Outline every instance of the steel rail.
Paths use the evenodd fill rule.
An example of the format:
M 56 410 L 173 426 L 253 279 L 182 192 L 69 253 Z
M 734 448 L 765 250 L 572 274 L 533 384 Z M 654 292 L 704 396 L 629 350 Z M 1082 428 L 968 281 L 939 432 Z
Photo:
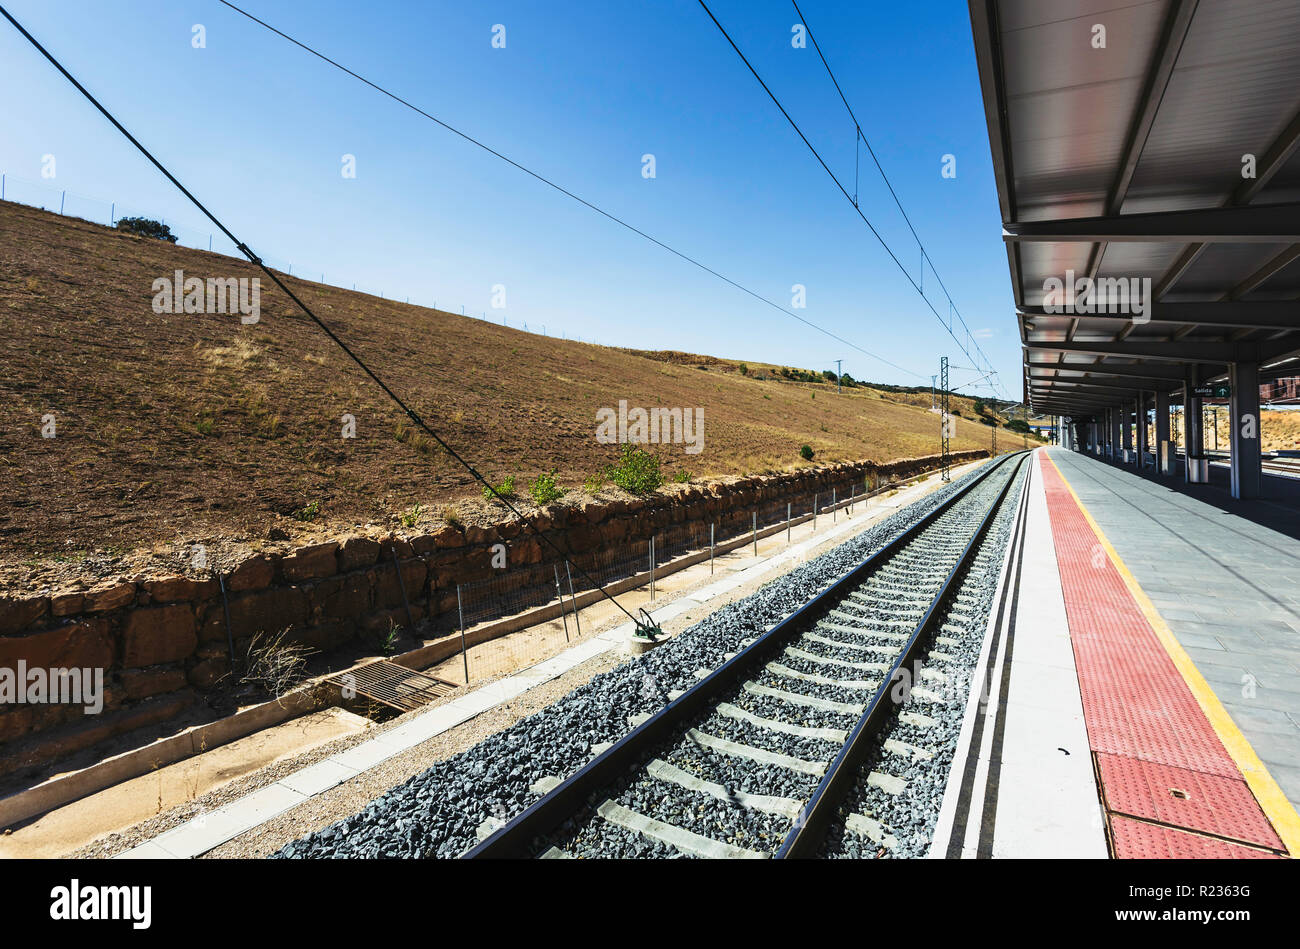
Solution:
M 708 707 L 718 694 L 732 687 L 777 649 L 803 632 L 823 611 L 827 603 L 842 599 L 869 575 L 895 555 L 923 531 L 1022 452 L 993 459 L 993 464 L 962 488 L 741 651 L 551 790 L 498 830 L 461 856 L 465 859 L 509 859 L 533 856 L 534 842 L 553 832 L 568 818 L 584 809 L 592 792 L 612 784 L 643 758 L 646 750 L 669 738 L 675 730 Z
M 793 827 L 775 854 L 776 858 L 815 858 L 838 807 L 859 776 L 861 767 L 872 746 L 872 741 L 901 702 L 887 700 L 894 688 L 906 675 L 907 668 L 930 642 L 950 596 L 954 595 L 974 560 L 980 544 L 1000 511 L 1028 454 L 1019 451 L 1014 470 L 986 513 L 897 659 L 811 797 L 795 820 Z M 911 687 L 918 687 L 920 682 L 912 681 Z

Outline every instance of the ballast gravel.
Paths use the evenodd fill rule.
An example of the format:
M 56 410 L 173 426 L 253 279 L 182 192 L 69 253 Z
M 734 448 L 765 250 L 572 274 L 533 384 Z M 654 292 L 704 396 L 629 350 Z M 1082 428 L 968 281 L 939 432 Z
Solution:
M 901 510 L 844 543 L 765 585 L 754 594 L 721 608 L 656 649 L 593 678 L 561 700 L 463 752 L 437 764 L 377 798 L 357 814 L 288 844 L 275 856 L 289 858 L 414 858 L 459 856 L 479 842 L 479 830 L 491 817 L 500 822 L 513 818 L 542 795 L 531 787 L 543 777 L 567 777 L 591 759 L 595 745 L 616 741 L 631 730 L 630 717 L 656 711 L 669 701 L 668 692 L 688 689 L 698 681 L 696 670 L 717 668 L 747 640 L 759 636 L 928 513 L 983 470 L 983 466 Z M 677 850 L 634 833 L 620 831 L 602 839 L 602 855 L 671 858 L 682 856 Z M 691 770 L 706 778 L 712 752 L 700 748 L 700 761 Z M 766 820 L 751 825 L 755 834 L 769 831 Z M 762 714 L 761 702 L 748 702 L 755 714 Z

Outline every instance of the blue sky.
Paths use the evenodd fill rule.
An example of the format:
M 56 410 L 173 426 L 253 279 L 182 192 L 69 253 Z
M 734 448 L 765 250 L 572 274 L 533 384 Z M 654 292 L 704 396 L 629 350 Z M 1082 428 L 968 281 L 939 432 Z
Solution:
M 942 327 L 781 116 L 695 0 L 429 2 L 242 0 L 240 5 L 507 155 L 766 297 L 790 307 L 792 284 L 807 287 L 806 318 L 916 374 L 903 373 L 815 332 L 582 207 L 210 0 L 5 0 L 6 7 L 245 241 L 276 267 L 401 298 L 616 345 L 691 351 L 821 370 L 843 358 L 845 372 L 874 381 L 927 385 L 942 354 L 966 364 Z M 807 0 L 800 5 L 950 292 L 1012 398 L 1018 398 L 1020 354 L 966 4 L 956 0 L 911 5 Z M 166 220 L 194 243 L 213 228 L 6 23 L 0 23 L 0 163 L 11 199 L 35 191 L 14 176 Z M 711 0 L 712 9 L 850 191 L 855 173 L 853 125 L 814 51 L 789 43 L 796 15 L 788 0 Z M 858 189 L 863 210 L 917 278 L 921 255 L 864 148 Z M 924 285 L 939 312 L 948 308 L 927 268 Z M 89 217 L 104 211 L 72 196 L 68 210 Z M 956 179 L 940 176 L 943 154 L 956 155 Z M 356 179 L 340 174 L 344 154 L 356 155 Z M 506 286 L 506 309 L 491 309 L 492 289 Z M 655 155 L 656 178 L 642 178 L 642 155 Z M 55 155 L 55 179 L 41 180 L 44 155 Z M 505 25 L 506 48 L 492 48 L 493 25 Z M 206 49 L 191 46 L 193 25 L 205 26 Z M 976 377 L 954 370 L 954 386 Z

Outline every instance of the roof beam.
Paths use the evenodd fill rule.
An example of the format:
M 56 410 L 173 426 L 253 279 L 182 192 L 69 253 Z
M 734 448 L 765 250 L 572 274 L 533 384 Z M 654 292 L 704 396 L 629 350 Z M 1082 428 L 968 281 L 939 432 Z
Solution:
M 1117 215 L 1121 211 L 1132 180 L 1198 5 L 1198 0 L 1185 0 L 1171 5 L 1162 31 L 1161 39 L 1133 116 L 1117 176 L 1111 187 L 1105 207 L 1107 215 Z M 1109 243 L 1103 242 L 1093 246 L 1086 272 L 1089 277 L 1096 278 Z
M 1210 342 L 1140 342 L 1126 341 L 1084 343 L 1075 341 L 1030 342 L 1024 346 L 1028 352 L 1066 352 L 1079 354 L 1172 362 L 1187 362 L 1221 364 L 1234 361 L 1260 361 L 1259 347 L 1247 342 L 1226 343 Z
M 1163 365 L 1135 365 L 1093 364 L 1089 365 L 1029 362 L 1028 367 L 1031 375 L 1035 369 L 1060 373 L 1076 373 L 1115 378 L 1139 379 L 1155 382 L 1167 382 L 1180 383 L 1186 375 L 1182 369 Z
M 1068 379 L 1059 377 L 1052 379 L 1032 379 L 1032 387 L 1036 388 L 1047 387 L 1058 387 L 1071 392 L 1089 390 L 1114 390 L 1118 392 L 1137 392 L 1142 391 L 1142 386 L 1132 381 L 1117 381 L 1101 379 Z
M 1239 297 L 1258 288 L 1278 273 L 1300 258 L 1300 244 L 1294 244 L 1269 260 L 1261 267 L 1231 289 L 1227 295 L 1228 301 L 1234 301 Z
M 1216 301 L 1212 302 L 1158 302 L 1149 307 L 1149 324 L 1190 324 L 1247 329 L 1282 330 L 1300 330 L 1300 301 Z M 1129 315 L 1099 313 L 1093 314 L 1048 314 L 1042 305 L 1023 305 L 1016 308 L 1022 320 L 1040 317 L 1063 316 L 1087 320 L 1095 319 L 1116 325 L 1137 322 Z
M 1009 222 L 1004 224 L 1004 240 L 1036 242 L 1093 242 L 1270 243 L 1300 243 L 1300 203 L 1202 209 L 1027 222 Z
M 1242 180 L 1224 202 L 1224 206 L 1249 204 L 1290 158 L 1300 144 L 1300 113 L 1297 114 L 1279 136 L 1266 150 L 1257 163 L 1255 178 Z M 1204 243 L 1195 243 L 1184 248 L 1175 262 L 1157 283 L 1154 289 L 1154 296 L 1158 300 L 1174 286 L 1200 256 L 1206 247 Z

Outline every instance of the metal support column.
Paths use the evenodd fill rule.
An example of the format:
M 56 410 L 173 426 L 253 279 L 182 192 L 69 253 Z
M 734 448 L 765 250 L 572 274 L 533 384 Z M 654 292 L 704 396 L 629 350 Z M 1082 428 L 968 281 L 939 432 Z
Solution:
M 1168 391 L 1156 391 L 1155 396 L 1154 421 L 1154 430 L 1157 472 L 1162 475 L 1169 475 L 1173 473 L 1175 464 L 1173 446 L 1170 435 L 1170 400 Z
M 1203 431 L 1202 427 L 1203 405 L 1201 396 L 1197 395 L 1195 389 L 1199 382 L 1199 376 L 1196 365 L 1188 368 L 1183 390 L 1184 394 L 1183 411 L 1185 465 L 1185 481 L 1192 483 L 1202 483 L 1208 480 L 1208 466 L 1203 455 Z
M 1258 363 L 1236 362 L 1229 364 L 1230 396 L 1229 406 L 1231 486 L 1232 496 L 1238 499 L 1260 498 L 1262 485 Z
M 1138 405 L 1136 420 L 1136 436 L 1137 467 L 1140 472 L 1146 465 L 1148 446 L 1148 438 L 1147 417 L 1149 394 L 1144 390 L 1139 392 Z

